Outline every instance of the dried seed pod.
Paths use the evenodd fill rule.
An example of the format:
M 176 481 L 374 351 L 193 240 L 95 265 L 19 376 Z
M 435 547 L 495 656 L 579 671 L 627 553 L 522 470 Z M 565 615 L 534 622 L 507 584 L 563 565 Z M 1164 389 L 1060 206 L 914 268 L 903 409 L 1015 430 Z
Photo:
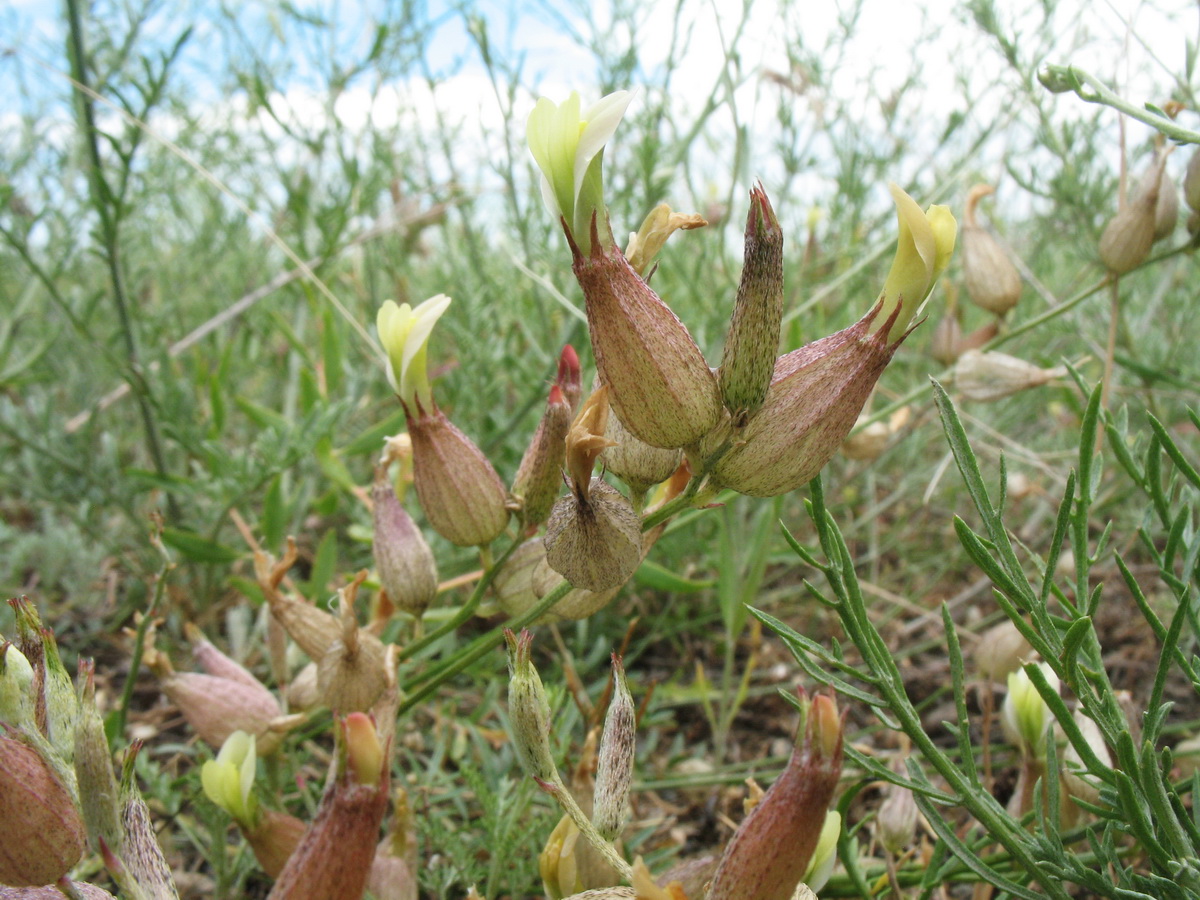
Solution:
M 519 616 L 533 607 L 541 596 L 535 592 L 533 585 L 533 573 L 536 567 L 545 560 L 545 547 L 541 538 L 531 538 L 518 547 L 503 563 L 493 579 L 491 589 L 501 609 L 511 617 Z
M 1001 399 L 1027 389 L 1040 386 L 1067 374 L 1066 367 L 1041 368 L 1018 358 L 994 351 L 969 350 L 962 355 L 955 366 L 954 375 L 955 384 L 965 399 L 988 402 Z
M 377 467 L 372 488 L 374 535 L 372 545 L 375 562 L 381 585 L 392 605 L 419 619 L 435 597 L 438 587 L 438 576 L 435 558 L 424 537 L 399 501 L 383 467 Z
M 1099 249 L 1100 259 L 1109 271 L 1118 275 L 1127 273 L 1142 264 L 1148 256 L 1155 239 L 1158 200 L 1166 154 L 1159 154 L 1157 159 L 1139 181 L 1131 196 L 1129 203 L 1110 220 L 1100 238 Z
M 579 620 L 589 617 L 605 607 L 616 597 L 624 583 L 621 584 L 602 591 L 593 591 L 581 588 L 573 588 L 565 594 L 563 598 L 551 608 L 550 612 L 542 622 L 562 620 Z M 548 564 L 543 551 L 543 556 L 532 571 L 532 586 L 539 600 L 564 583 L 565 579 Z
M 575 587 L 597 592 L 620 586 L 633 574 L 641 560 L 642 537 L 641 520 L 626 497 L 599 478 L 592 478 L 586 495 L 581 491 L 573 491 L 559 500 L 551 513 L 544 540 L 549 565 Z
M 0 735 L 0 822 L 4 822 L 4 835 L 0 843 L 0 883 L 16 886 L 35 886 L 53 883 L 63 876 L 79 861 L 85 847 L 85 828 L 71 791 L 62 782 L 39 752 L 5 729 Z
M 929 353 L 932 358 L 944 365 L 951 365 L 957 359 L 960 354 L 959 346 L 962 339 L 962 329 L 955 311 L 948 311 L 938 321 L 933 329 L 929 344 Z
M 329 613 L 316 607 L 302 598 L 269 590 L 267 594 L 272 613 L 284 627 L 288 634 L 307 655 L 315 660 L 323 656 L 330 644 L 340 636 L 341 628 L 336 618 Z
M 1015 306 L 1023 289 L 1020 274 L 1003 249 L 993 236 L 976 222 L 976 206 L 982 197 L 995 191 L 990 185 L 975 185 L 968 194 L 961 237 L 962 263 L 967 294 L 971 302 L 1001 317 Z
M 387 688 L 388 680 L 385 665 L 385 652 L 381 641 L 371 633 L 359 627 L 354 610 L 354 602 L 358 587 L 367 575 L 365 571 L 358 574 L 352 583 L 338 592 L 341 632 L 317 661 L 317 686 L 322 702 L 338 713 L 361 713 L 370 709 Z
M 301 710 L 308 710 L 319 705 L 321 701 L 320 694 L 317 684 L 317 663 L 309 662 L 298 671 L 288 684 L 286 692 L 289 707 Z

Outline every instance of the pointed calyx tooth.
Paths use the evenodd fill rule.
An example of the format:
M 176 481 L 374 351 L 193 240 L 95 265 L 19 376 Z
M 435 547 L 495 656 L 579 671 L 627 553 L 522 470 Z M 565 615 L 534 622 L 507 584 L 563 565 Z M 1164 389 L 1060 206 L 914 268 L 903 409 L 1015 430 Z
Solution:
M 628 429 L 653 447 L 680 448 L 696 440 L 715 425 L 722 407 L 715 377 L 684 324 L 633 269 L 617 247 L 605 248 L 597 238 L 586 256 L 572 240 L 573 270 L 584 294 L 588 322 L 600 380 L 611 389 L 610 403 Z
M 744 265 L 718 376 L 718 381 L 724 404 L 738 426 L 762 406 L 769 388 L 779 345 L 783 308 L 783 233 L 761 184 L 751 191 L 751 207 L 745 230 Z
M 640 564 L 642 543 L 641 520 L 628 499 L 600 478 L 592 478 L 588 492 L 573 491 L 561 498 L 552 510 L 544 539 L 548 564 L 574 587 L 601 593 L 624 584 Z
M 424 537 L 400 502 L 383 466 L 377 466 L 372 488 L 374 531 L 372 547 L 380 584 L 392 605 L 419 619 L 435 597 L 438 587 L 438 576 L 435 558 Z
M 487 545 L 503 531 L 508 521 L 507 491 L 491 463 L 479 448 L 435 407 L 430 411 L 422 410 L 408 416 L 408 427 L 413 449 L 414 485 L 426 516 L 434 530 L 456 545 L 465 547 Z
M 968 194 L 960 242 L 965 283 L 968 296 L 976 305 L 1001 317 L 1016 305 L 1022 290 L 1022 284 L 1019 272 L 997 240 L 976 221 L 976 208 L 981 198 L 995 192 L 990 185 L 980 184 L 973 187 Z

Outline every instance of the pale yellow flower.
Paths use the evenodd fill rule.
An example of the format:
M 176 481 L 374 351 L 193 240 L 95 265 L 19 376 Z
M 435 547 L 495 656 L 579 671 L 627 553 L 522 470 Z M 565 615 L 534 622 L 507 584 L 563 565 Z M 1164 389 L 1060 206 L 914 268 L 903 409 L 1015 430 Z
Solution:
M 887 336 L 892 341 L 904 332 L 917 309 L 927 296 L 948 264 L 954 248 L 957 234 L 957 222 L 947 206 L 935 205 L 925 211 L 906 193 L 893 183 L 888 186 L 896 205 L 899 229 L 897 250 L 880 298 L 883 303 L 879 321 L 886 321 L 899 302 L 902 307 Z
M 577 243 L 586 252 L 590 244 L 590 224 L 593 213 L 598 214 L 601 234 L 607 234 L 602 193 L 602 157 L 604 147 L 615 131 L 632 98 L 629 91 L 618 91 L 603 98 L 585 111 L 581 111 L 580 96 L 574 92 L 561 105 L 544 98 L 539 99 L 527 122 L 527 140 L 530 150 L 542 173 L 542 193 L 548 207 L 552 213 L 565 219 Z
M 210 800 L 230 814 L 242 827 L 253 828 L 258 812 L 257 801 L 252 792 L 257 760 L 255 737 L 242 731 L 234 731 L 225 741 L 215 760 L 206 761 L 201 768 L 202 788 Z
M 452 301 L 445 294 L 437 294 L 415 307 L 387 300 L 377 314 L 377 328 L 380 340 L 389 360 L 387 371 L 389 382 L 411 414 L 417 414 L 414 402 L 427 412 L 433 408 L 432 395 L 427 373 L 427 345 L 433 327 Z

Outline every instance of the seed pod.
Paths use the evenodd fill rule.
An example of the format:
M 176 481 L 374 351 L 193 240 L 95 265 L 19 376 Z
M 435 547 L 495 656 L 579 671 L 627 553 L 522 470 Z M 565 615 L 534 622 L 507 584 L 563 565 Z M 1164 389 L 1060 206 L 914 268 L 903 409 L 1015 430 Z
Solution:
M 764 405 L 750 420 L 736 440 L 716 465 L 712 477 L 721 485 L 751 496 L 769 497 L 788 492 L 810 481 L 828 462 L 852 428 L 873 387 L 905 335 L 889 344 L 884 336 L 892 330 L 890 322 L 872 331 L 872 325 L 881 308 L 877 305 L 855 325 L 778 358 L 773 379 Z M 700 443 L 699 455 L 705 456 L 733 435 L 712 433 Z M 894 307 L 892 320 L 901 307 Z
M 697 440 L 718 422 L 721 405 L 716 379 L 684 324 L 630 266 L 617 247 L 605 248 L 599 239 L 593 217 L 591 253 L 586 257 L 570 235 L 574 273 L 583 291 L 595 358 L 601 381 L 612 389 L 611 403 L 627 428 L 647 443 L 658 448 L 678 448 Z
M 911 845 L 914 840 L 918 818 L 918 811 L 912 791 L 906 788 L 893 784 L 887 787 L 887 795 L 880 807 L 877 819 L 877 832 L 882 845 L 891 855 L 899 855 Z
M 65 887 L 74 893 L 66 894 L 57 884 L 38 887 L 12 887 L 0 885 L 0 900 L 64 900 L 64 896 L 79 897 L 83 900 L 117 900 L 109 892 L 91 883 L 69 881 Z
M 962 330 L 956 312 L 948 310 L 933 328 L 929 345 L 929 353 L 932 358 L 944 365 L 950 365 L 957 359 L 960 352 L 959 346 L 962 339 Z
M 422 534 L 399 501 L 383 467 L 377 467 L 372 490 L 374 528 L 373 553 L 381 585 L 393 605 L 419 619 L 435 597 L 438 585 L 436 561 Z
M 1200 212 L 1200 146 L 1193 153 L 1187 165 L 1183 186 L 1185 202 L 1189 208 L 1195 212 Z
M 955 384 L 965 399 L 989 402 L 1004 398 L 1024 390 L 1043 385 L 1067 374 L 1065 367 L 1041 368 L 1015 357 L 994 351 L 970 350 L 962 355 L 955 366 L 954 375 Z
M 589 617 L 605 607 L 616 597 L 624 583 L 602 591 L 595 591 L 579 588 L 573 588 L 565 594 L 563 598 L 551 608 L 549 615 L 542 621 L 579 620 Z M 534 568 L 532 574 L 532 586 L 539 600 L 564 583 L 565 579 L 549 565 L 544 555 Z
M 534 607 L 540 598 L 533 588 L 533 573 L 536 567 L 545 560 L 545 547 L 541 538 L 531 538 L 518 547 L 502 564 L 493 579 L 491 589 L 501 609 L 510 617 L 519 616 Z
M 299 597 L 270 590 L 267 594 L 272 613 L 284 627 L 288 634 L 310 658 L 317 659 L 324 655 L 330 644 L 340 636 L 341 627 L 334 616 Z
M 184 635 L 192 646 L 193 656 L 207 674 L 224 678 L 244 684 L 249 687 L 259 688 L 263 687 L 262 683 L 249 671 L 210 642 L 199 628 L 192 623 L 184 623 Z
M 633 574 L 641 560 L 641 520 L 626 497 L 599 478 L 593 478 L 586 496 L 581 492 L 573 491 L 559 500 L 552 511 L 544 540 L 549 565 L 575 587 L 597 592 L 620 586 Z
M 651 446 L 638 438 L 623 425 L 616 414 L 610 412 L 604 437 L 613 443 L 601 452 L 599 459 L 607 471 L 630 486 L 632 490 L 643 494 L 652 486 L 664 481 L 674 473 L 682 460 L 682 451 L 678 449 L 662 449 Z
M 408 426 L 413 448 L 414 484 L 424 512 L 434 530 L 452 543 L 463 547 L 487 545 L 504 530 L 508 519 L 507 492 L 497 473 L 481 450 L 449 421 L 435 406 L 432 411 L 408 416 Z
M 995 191 L 990 185 L 975 185 L 968 195 L 961 237 L 963 271 L 967 293 L 972 302 L 998 316 L 1002 316 L 1015 306 L 1021 294 L 1022 286 L 1020 274 L 996 239 L 976 222 L 976 206 L 981 198 Z
M 614 653 L 612 657 L 614 689 L 606 717 L 600 746 L 593 800 L 592 821 L 600 835 L 609 841 L 615 840 L 628 817 L 628 798 L 632 782 L 636 733 L 636 711 L 627 683 L 621 659 Z
M 316 662 L 310 662 L 301 668 L 288 684 L 286 692 L 289 707 L 301 710 L 308 710 L 321 704 L 320 694 L 317 684 L 317 666 Z
M 4 729 L 0 734 L 0 822 L 4 822 L 4 835 L 0 842 L 0 883 L 16 886 L 35 886 L 53 883 L 66 874 L 80 859 L 85 846 L 85 829 L 71 792 L 59 779 L 52 768 L 36 750 L 16 737 L 16 733 Z
M 745 229 L 744 265 L 720 367 L 717 376 L 723 402 L 738 426 L 762 406 L 770 386 L 779 344 L 783 307 L 783 234 L 769 201 L 760 184 L 751 191 L 751 209 Z
M 1127 205 L 1111 219 L 1101 236 L 1099 246 L 1100 259 L 1109 271 L 1118 275 L 1124 274 L 1136 268 L 1145 261 L 1155 240 L 1157 207 L 1162 175 L 1166 159 L 1165 155 L 1160 154 L 1156 161 L 1139 181 Z

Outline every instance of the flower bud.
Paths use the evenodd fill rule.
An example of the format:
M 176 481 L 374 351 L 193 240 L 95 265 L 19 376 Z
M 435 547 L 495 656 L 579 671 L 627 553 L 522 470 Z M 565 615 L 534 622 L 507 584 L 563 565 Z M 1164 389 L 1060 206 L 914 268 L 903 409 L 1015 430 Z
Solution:
M 592 821 L 600 835 L 610 841 L 615 840 L 628 817 L 628 798 L 632 782 L 636 732 L 636 711 L 627 683 L 621 659 L 614 652 L 612 659 L 614 688 L 605 720 L 600 746 L 593 800 Z
M 976 222 L 975 208 L 980 199 L 995 190 L 989 185 L 975 185 L 968 195 L 961 238 L 963 273 L 968 297 L 978 306 L 1001 317 L 1015 306 L 1023 289 L 1020 274 L 996 239 Z
M 545 412 L 523 457 L 512 485 L 512 493 L 520 504 L 519 516 L 527 534 L 532 533 L 544 522 L 561 489 L 566 440 L 572 419 L 571 408 L 562 389 L 556 384 L 551 387 Z
M 587 494 L 574 490 L 559 500 L 552 511 L 544 538 L 548 564 L 575 587 L 597 592 L 620 586 L 631 577 L 641 561 L 642 538 L 641 520 L 627 498 L 600 478 L 592 478 Z
M 1065 367 L 1041 368 L 1018 358 L 995 351 L 968 350 L 960 357 L 954 369 L 954 383 L 965 399 L 986 402 L 995 401 L 1027 389 L 1040 386 L 1067 374 Z
M 1102 233 L 1099 244 L 1099 255 L 1102 262 L 1109 271 L 1118 275 L 1124 274 L 1140 266 L 1148 257 L 1155 238 L 1158 201 L 1166 159 L 1165 153 L 1160 155 L 1139 181 L 1132 194 L 1129 203 L 1110 220 Z
M 440 293 L 413 308 L 406 303 L 398 305 L 392 300 L 384 302 L 377 315 L 377 331 L 388 358 L 387 374 L 389 382 L 409 414 L 435 408 L 427 373 L 427 345 L 433 327 L 451 303 L 451 298 Z
M 717 377 L 724 405 L 730 411 L 735 425 L 739 425 L 762 406 L 771 383 L 779 342 L 783 310 L 783 234 L 766 194 L 760 184 L 751 191 L 751 208 L 745 231 L 744 265 L 720 369 Z
M 832 457 L 850 431 L 873 388 L 904 336 L 890 345 L 884 336 L 894 330 L 890 322 L 871 330 L 881 307 L 877 306 L 855 325 L 778 358 L 767 399 L 716 465 L 712 474 L 718 484 L 752 496 L 769 497 L 788 492 L 810 481 Z M 709 435 L 701 444 L 701 453 L 723 440 L 720 434 Z
M 414 483 L 422 508 L 435 531 L 454 544 L 465 547 L 487 545 L 503 531 L 508 519 L 507 492 L 497 473 L 481 450 L 449 421 L 435 406 L 432 411 L 409 417 L 408 426 L 413 445 Z
M 383 467 L 377 467 L 372 489 L 374 529 L 373 553 L 381 586 L 391 604 L 419 619 L 435 596 L 439 585 L 436 561 L 422 534 L 399 501 Z
M 564 346 L 559 362 L 556 380 L 556 384 L 561 388 L 572 412 L 576 410 L 581 399 L 582 381 L 581 364 L 577 353 L 573 346 L 569 344 Z
M 368 717 L 356 715 L 355 724 L 348 727 L 339 723 L 337 760 L 314 820 L 289 858 L 268 896 L 269 900 L 341 900 L 361 897 L 366 887 L 388 801 L 389 769 L 386 750 L 376 753 L 380 745 L 374 739 L 374 728 Z
M 358 586 L 366 575 L 364 571 L 348 586 L 338 591 L 341 633 L 317 660 L 317 686 L 322 701 L 334 711 L 345 713 L 361 713 L 369 709 L 383 693 L 388 683 L 385 661 L 385 652 L 381 641 L 371 633 L 359 627 L 354 610 L 354 601 Z
M 1046 728 L 1052 718 L 1049 708 L 1029 677 L 1024 667 L 1007 675 L 1008 693 L 1003 705 L 1002 721 L 1006 735 L 1010 741 L 1021 749 L 1023 756 L 1035 759 L 1044 759 Z M 1058 691 L 1059 679 L 1047 663 L 1039 663 L 1039 667 L 1052 689 Z
M 85 844 L 85 829 L 71 791 L 65 786 L 39 752 L 6 730 L 0 732 L 0 822 L 4 823 L 3 837 L 0 841 L 0 883 L 16 886 L 51 884 L 66 874 L 80 860 Z
M 543 782 L 555 782 L 559 777 L 549 744 L 550 712 L 544 689 L 537 671 L 531 660 L 532 634 L 524 629 L 518 637 L 509 629 L 505 629 L 505 639 L 508 647 L 509 689 L 509 720 L 513 745 L 522 766 L 526 773 Z
M 722 408 L 717 383 L 702 354 L 684 324 L 630 266 L 619 250 L 594 243 L 588 256 L 572 240 L 573 270 L 584 294 L 589 329 L 600 380 L 611 389 L 610 403 L 628 429 L 648 444 L 663 448 L 679 448 L 696 440 L 716 425 Z
M 79 669 L 80 691 L 80 713 L 75 736 L 74 764 L 78 783 L 81 814 L 93 846 L 99 847 L 101 839 L 110 846 L 117 846 L 121 839 L 120 810 L 120 794 L 103 720 L 100 714 L 95 695 L 94 662 L 81 660 Z
M 807 708 L 797 743 L 784 771 L 741 824 L 725 850 L 707 895 L 707 900 L 789 900 L 804 877 L 822 840 L 828 808 L 838 783 L 842 760 L 842 721 L 833 698 L 820 694 L 810 702 L 802 695 L 802 702 Z
M 1184 196 L 1187 205 L 1191 210 L 1200 212 L 1200 146 L 1193 153 L 1187 165 L 1183 184 Z
M 34 723 L 34 671 L 27 658 L 15 645 L 7 641 L 0 641 L 0 724 L 6 724 L 21 730 L 27 731 L 37 727 Z

